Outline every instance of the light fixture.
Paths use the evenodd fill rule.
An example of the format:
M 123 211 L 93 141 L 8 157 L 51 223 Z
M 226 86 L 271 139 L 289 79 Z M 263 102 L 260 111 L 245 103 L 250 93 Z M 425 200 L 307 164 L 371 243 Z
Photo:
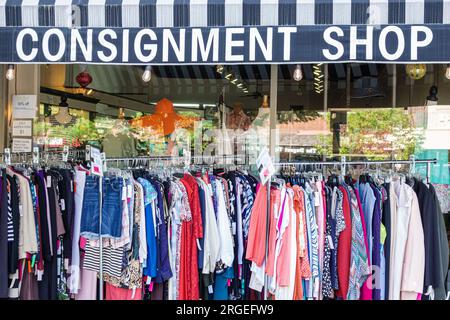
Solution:
M 224 66 L 219 64 L 219 65 L 216 66 L 216 71 L 218 74 L 222 74 L 224 69 Z
M 324 75 L 321 67 L 322 63 L 318 64 L 313 66 L 314 82 L 315 92 L 318 94 L 322 93 L 324 90 L 324 79 L 323 81 Z
M 242 88 L 244 86 L 243 83 L 239 83 L 237 86 L 238 88 Z
M 93 80 L 92 76 L 88 73 L 87 69 L 83 68 L 81 72 L 76 76 L 76 80 L 77 82 L 80 86 L 83 89 L 87 88 L 87 87 Z
M 409 64 L 407 65 L 406 66 L 406 71 L 410 78 L 414 79 L 415 80 L 419 80 L 423 78 L 426 74 L 427 69 L 425 64 Z
M 450 64 L 448 64 L 446 70 L 445 77 L 450 80 Z
M 151 80 L 152 74 L 151 70 L 152 70 L 151 66 L 149 65 L 147 66 L 146 66 L 144 71 L 142 75 L 142 80 L 147 83 Z
M 239 80 L 236 78 L 234 79 L 231 81 L 229 81 L 233 84 L 237 84 L 235 83 Z
M 232 72 L 228 72 L 225 77 L 228 81 L 229 80 L 233 77 L 233 73 Z
M 298 64 L 295 69 L 293 75 L 293 79 L 296 81 L 301 81 L 303 79 L 303 75 L 302 70 L 300 65 Z
M 173 103 L 174 107 L 185 108 L 199 108 L 200 106 L 200 104 L 190 103 Z
M 91 95 L 93 93 L 93 89 L 89 88 L 88 90 L 86 87 L 86 95 Z
M 13 80 L 14 80 L 15 76 L 15 68 L 13 64 L 9 64 L 8 67 L 6 74 L 6 79 L 10 81 Z

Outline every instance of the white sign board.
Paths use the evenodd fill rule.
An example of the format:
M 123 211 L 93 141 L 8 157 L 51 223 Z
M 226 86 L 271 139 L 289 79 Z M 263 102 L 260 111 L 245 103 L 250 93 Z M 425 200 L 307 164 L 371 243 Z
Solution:
M 428 110 L 427 115 L 428 116 L 427 127 L 428 130 L 450 130 L 450 106 L 446 105 L 437 105 L 433 106 L 428 106 Z
M 422 147 L 424 149 L 450 149 L 450 130 L 426 130 L 425 133 L 425 138 Z
M 32 135 L 32 120 L 13 120 L 12 131 L 12 135 L 16 137 L 31 137 Z
M 37 95 L 14 95 L 12 100 L 13 116 L 14 119 L 32 119 L 36 118 L 37 114 Z
M 263 148 L 265 149 L 261 152 L 256 161 L 256 163 L 259 173 L 261 181 L 262 184 L 266 184 L 266 183 L 271 177 L 275 172 L 275 169 L 267 148 Z
M 90 148 L 91 168 L 91 173 L 96 175 L 103 176 L 103 167 L 102 154 L 101 154 L 99 149 L 91 146 Z
M 32 139 L 17 138 L 13 138 L 12 148 L 12 152 L 14 153 L 25 152 L 31 152 L 32 150 Z

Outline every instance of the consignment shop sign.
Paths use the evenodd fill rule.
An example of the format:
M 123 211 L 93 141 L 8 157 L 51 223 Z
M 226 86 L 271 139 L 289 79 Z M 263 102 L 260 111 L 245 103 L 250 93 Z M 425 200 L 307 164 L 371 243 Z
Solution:
M 0 29 L 0 63 L 69 63 L 122 64 L 208 64 L 277 63 L 362 62 L 450 62 L 450 25 L 382 25 L 378 26 L 364 25 L 326 26 L 308 26 L 209 27 L 199 28 L 102 28 L 6 27 Z

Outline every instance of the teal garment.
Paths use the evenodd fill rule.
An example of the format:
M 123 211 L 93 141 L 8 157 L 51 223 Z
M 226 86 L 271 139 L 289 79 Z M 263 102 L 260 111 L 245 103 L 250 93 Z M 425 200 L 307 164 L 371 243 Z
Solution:
M 157 242 L 154 223 L 153 215 L 152 202 L 155 201 L 158 195 L 157 192 L 151 183 L 147 180 L 143 178 L 138 178 L 138 182 L 142 185 L 144 193 L 145 215 L 145 227 L 146 232 L 147 244 L 147 255 L 145 263 L 144 261 L 143 275 L 153 278 L 157 276 L 157 259 L 158 255 L 157 248 Z
M 234 272 L 233 267 L 229 267 L 226 269 L 221 273 L 216 273 L 215 279 L 214 294 L 214 300 L 229 300 L 228 289 L 228 280 L 232 280 L 234 277 Z
M 424 150 L 415 154 L 417 160 L 424 159 L 436 159 L 438 164 L 431 164 L 431 173 L 430 182 L 436 184 L 443 184 L 450 185 L 450 180 L 449 167 L 448 165 L 449 161 L 447 149 L 427 149 L 429 150 Z M 427 165 L 424 163 L 417 163 L 416 166 L 416 173 L 419 173 L 421 177 L 426 177 L 427 173 Z

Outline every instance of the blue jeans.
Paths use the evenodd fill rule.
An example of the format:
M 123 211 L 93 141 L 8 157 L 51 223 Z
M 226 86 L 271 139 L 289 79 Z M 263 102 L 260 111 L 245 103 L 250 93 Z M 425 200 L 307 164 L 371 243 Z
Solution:
M 119 177 L 104 177 L 102 185 L 102 218 L 101 233 L 102 237 L 120 238 L 122 231 L 122 197 L 123 179 Z M 81 221 L 81 235 L 90 239 L 98 239 L 100 232 L 99 197 L 99 176 L 87 176 L 86 179 L 83 200 L 83 205 Z

